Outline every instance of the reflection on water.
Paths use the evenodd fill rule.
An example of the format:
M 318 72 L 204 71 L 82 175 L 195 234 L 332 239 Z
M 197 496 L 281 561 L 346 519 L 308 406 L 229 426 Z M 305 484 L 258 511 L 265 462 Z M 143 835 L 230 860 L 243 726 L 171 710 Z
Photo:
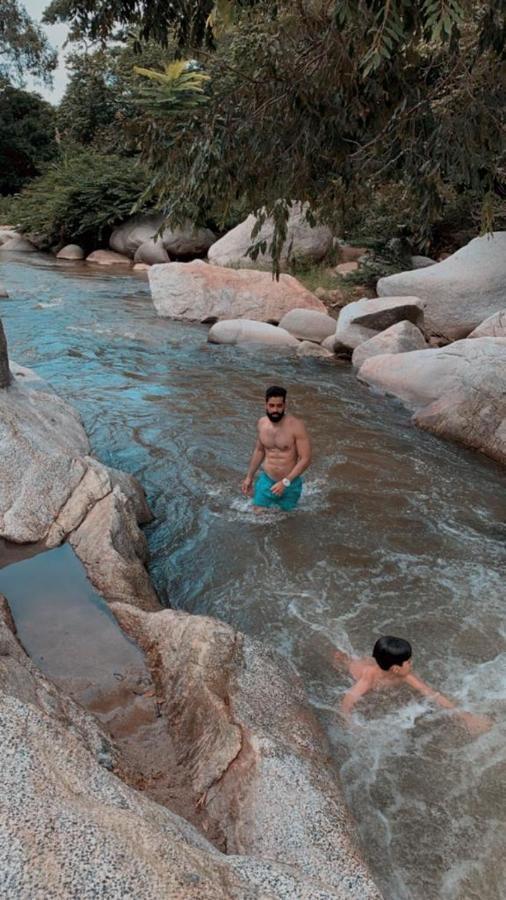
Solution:
M 397 403 L 372 396 L 348 369 L 257 349 L 253 352 L 205 344 L 206 328 L 157 319 L 143 282 L 131 276 L 89 275 L 85 266 L 60 268 L 31 258 L 28 265 L 5 264 L 2 278 L 12 298 L 0 304 L 13 358 L 35 369 L 80 410 L 99 459 L 136 474 L 145 486 L 157 520 L 146 530 L 152 556 L 151 572 L 160 595 L 179 607 L 220 617 L 247 632 L 269 640 L 295 662 L 333 742 L 346 794 L 354 810 L 370 861 L 388 899 L 499 900 L 505 875 L 501 828 L 504 818 L 504 698 L 506 647 L 504 628 L 505 508 L 502 473 L 491 461 L 410 427 L 409 416 Z M 349 680 L 330 666 L 332 645 L 364 654 L 382 632 L 408 637 L 414 645 L 416 670 L 427 680 L 473 710 L 491 713 L 496 722 L 491 732 L 473 740 L 442 712 L 431 711 L 416 697 L 390 695 L 362 703 L 354 732 L 344 732 L 334 711 Z M 253 446 L 255 418 L 262 412 L 261 395 L 269 382 L 286 384 L 293 412 L 304 416 L 313 438 L 315 454 L 300 509 L 293 514 L 253 516 L 238 490 Z

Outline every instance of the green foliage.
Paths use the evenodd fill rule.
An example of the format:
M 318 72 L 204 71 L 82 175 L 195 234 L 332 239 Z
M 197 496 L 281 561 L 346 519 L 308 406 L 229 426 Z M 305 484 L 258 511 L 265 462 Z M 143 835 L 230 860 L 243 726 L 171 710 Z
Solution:
M 24 91 L 7 84 L 0 85 L 0 195 L 17 193 L 31 179 L 40 173 L 45 164 L 56 154 L 57 148 L 55 140 L 55 113 L 53 107 L 35 94 Z
M 135 66 L 133 71 L 142 78 L 148 79 L 148 83 L 138 87 L 135 102 L 148 114 L 169 116 L 188 111 L 206 103 L 208 99 L 205 94 L 205 85 L 210 76 L 204 72 L 194 70 L 191 61 L 179 60 L 166 65 L 163 72 Z
M 147 173 L 136 160 L 115 155 L 104 155 L 90 149 L 77 148 L 64 152 L 60 159 L 49 165 L 45 174 L 33 181 L 12 203 L 10 209 L 11 218 L 25 231 L 37 233 L 46 247 L 75 241 L 90 249 L 107 239 L 111 229 L 128 217 L 148 181 Z
M 22 85 L 24 81 L 24 76 L 28 73 L 50 85 L 52 78 L 51 74 L 57 64 L 57 54 L 50 46 L 46 37 L 40 28 L 33 22 L 22 4 L 15 0 L 0 0 L 0 78 L 13 80 Z

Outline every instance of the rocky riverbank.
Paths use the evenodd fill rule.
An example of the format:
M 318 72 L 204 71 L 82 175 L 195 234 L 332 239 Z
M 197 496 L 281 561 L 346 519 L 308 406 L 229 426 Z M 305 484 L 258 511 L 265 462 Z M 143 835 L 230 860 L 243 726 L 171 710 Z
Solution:
M 5 340 L 1 344 L 4 386 L 0 391 L 0 447 L 3 463 L 0 484 L 0 536 L 8 541 L 48 548 L 69 540 L 124 630 L 143 648 L 159 720 L 159 738 L 165 745 L 159 760 L 173 760 L 173 787 L 178 789 L 177 812 L 170 808 L 170 789 L 164 806 L 141 795 L 134 760 L 96 719 L 49 682 L 28 658 L 17 641 L 6 598 L 0 604 L 0 695 L 2 782 L 0 887 L 7 896 L 85 898 L 101 893 L 107 897 L 178 898 L 373 898 L 380 897 L 357 848 L 352 821 L 341 797 L 326 738 L 310 710 L 297 675 L 271 651 L 214 620 L 161 609 L 145 569 L 146 547 L 138 525 L 150 516 L 140 486 L 131 477 L 100 464 L 90 456 L 88 440 L 77 415 L 43 383 L 9 362 Z M 162 773 L 169 789 L 172 773 Z

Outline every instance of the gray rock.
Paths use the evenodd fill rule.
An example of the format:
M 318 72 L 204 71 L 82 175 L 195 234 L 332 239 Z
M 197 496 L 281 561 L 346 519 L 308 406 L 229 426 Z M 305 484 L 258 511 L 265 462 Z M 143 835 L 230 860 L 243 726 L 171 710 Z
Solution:
M 285 313 L 294 308 L 302 308 L 325 312 L 325 305 L 308 291 L 294 278 L 288 275 L 281 275 L 278 282 L 267 272 L 236 270 L 209 265 L 200 259 L 187 263 L 175 263 L 151 266 L 148 275 L 152 297 L 157 313 L 162 316 L 200 322 L 219 319 L 239 318 L 269 322 L 279 322 Z
M 56 259 L 75 260 L 80 260 L 84 259 L 85 254 L 83 248 L 76 244 L 68 244 L 61 249 L 56 255 Z
M 506 304 L 506 231 L 489 236 L 478 237 L 444 260 L 428 268 L 400 273 L 380 279 L 377 285 L 377 291 L 380 296 L 387 296 L 413 294 L 426 301 L 425 320 L 427 333 L 454 339 L 465 337 L 485 319 L 504 308 Z
M 336 320 L 325 313 L 312 310 L 305 310 L 298 309 L 289 311 L 281 320 L 279 325 L 290 333 L 295 337 L 299 339 L 320 343 L 327 337 L 334 334 L 336 329 Z
M 296 352 L 298 357 L 309 357 L 330 359 L 334 357 L 333 350 L 327 349 L 321 345 L 311 341 L 304 341 L 299 342 Z
M 445 438 L 459 441 L 469 447 L 479 450 L 502 463 L 506 462 L 506 338 L 485 337 L 458 341 L 446 347 L 393 355 L 387 354 L 368 358 L 359 370 L 358 377 L 369 384 L 397 397 L 416 412 L 415 423 Z
M 92 263 L 98 265 L 103 265 L 107 266 L 114 265 L 125 265 L 130 266 L 131 262 L 130 258 L 124 255 L 108 250 L 98 250 L 94 251 L 86 257 L 86 262 Z
M 313 888 L 337 893 L 338 897 L 378 898 L 378 893 L 356 847 L 356 836 L 337 781 L 325 735 L 308 706 L 302 683 L 288 663 L 277 655 L 217 620 L 170 610 L 146 614 L 128 605 L 116 604 L 112 608 L 122 627 L 146 651 L 148 665 L 155 671 L 178 757 L 187 765 L 194 799 L 205 812 L 210 829 L 218 828 L 229 855 L 242 853 L 257 859 L 266 859 L 300 874 Z
M 336 340 L 335 334 L 333 334 L 323 340 L 321 346 L 333 354 L 335 346 Z
M 353 352 L 352 363 L 355 368 L 360 368 L 367 358 L 373 356 L 388 353 L 401 353 L 424 349 L 428 347 L 423 334 L 415 325 L 408 321 L 403 321 L 391 326 L 358 346 Z
M 221 320 L 212 326 L 208 334 L 208 341 L 212 343 L 227 344 L 255 343 L 280 347 L 298 347 L 299 341 L 288 332 L 282 328 L 271 325 L 267 323 L 243 319 Z
M 16 235 L 16 236 L 8 239 L 1 244 L 0 251 L 19 252 L 28 253 L 37 252 L 37 249 L 31 242 L 21 235 Z
M 506 308 L 496 313 L 485 320 L 467 336 L 470 338 L 485 337 L 506 337 Z
M 255 269 L 272 269 L 272 258 L 269 252 L 259 253 L 255 261 L 246 255 L 250 246 L 258 241 L 267 241 L 267 248 L 272 241 L 274 226 L 273 221 L 269 219 L 265 222 L 256 238 L 252 239 L 251 234 L 258 219 L 252 213 L 245 220 L 213 244 L 208 253 L 209 263 L 219 266 L 230 266 Z M 292 206 L 287 227 L 287 238 L 283 248 L 280 262 L 282 269 L 287 269 L 291 263 L 315 263 L 323 259 L 332 247 L 332 232 L 325 226 L 316 226 L 312 228 L 307 221 L 306 216 L 307 205 L 296 203 Z
M 133 257 L 140 246 L 147 242 L 151 242 L 155 236 L 159 233 L 164 221 L 163 214 L 155 214 L 135 216 L 113 230 L 109 243 L 112 249 L 120 253 Z M 217 238 L 210 229 L 202 228 L 196 228 L 189 224 L 183 227 L 171 229 L 165 228 L 159 235 L 155 244 L 161 244 L 170 256 L 179 257 L 189 257 L 203 255 Z
M 0 246 L 4 244 L 8 240 L 15 238 L 19 236 L 17 231 L 13 228 L 9 226 L 0 226 Z
M 361 344 L 375 336 L 379 332 L 388 328 L 392 325 L 405 320 L 422 327 L 423 323 L 423 303 L 416 297 L 389 298 L 373 299 L 364 298 L 350 303 L 341 309 L 338 317 L 335 338 L 335 348 L 337 352 L 353 350 Z
M 437 261 L 425 256 L 415 255 L 411 257 L 411 261 L 412 269 L 416 269 L 425 268 L 436 264 Z
M 170 262 L 170 258 L 161 240 L 155 241 L 151 239 L 141 244 L 136 250 L 134 256 L 134 263 L 144 263 L 150 265 Z
M 8 386 L 11 381 L 11 375 L 9 366 L 8 347 L 2 322 L 0 319 L 0 389 Z

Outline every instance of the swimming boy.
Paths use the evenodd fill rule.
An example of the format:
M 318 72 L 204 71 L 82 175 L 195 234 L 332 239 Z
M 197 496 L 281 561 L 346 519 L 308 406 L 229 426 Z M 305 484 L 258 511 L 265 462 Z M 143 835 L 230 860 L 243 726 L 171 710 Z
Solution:
M 286 388 L 275 386 L 267 388 L 265 399 L 265 415 L 257 421 L 257 440 L 250 462 L 247 474 L 241 485 L 242 492 L 247 496 L 253 496 L 254 509 L 276 507 L 286 511 L 296 508 L 302 492 L 303 483 L 301 475 L 311 463 L 311 449 L 309 437 L 302 420 L 286 413 Z M 254 475 L 262 464 L 262 469 L 253 488 Z
M 434 690 L 413 673 L 411 660 L 412 648 L 407 640 L 391 636 L 385 636 L 377 640 L 373 649 L 372 657 L 353 658 L 340 651 L 335 651 L 334 664 L 346 667 L 355 680 L 355 685 L 346 692 L 341 702 L 341 712 L 347 718 L 358 700 L 370 691 L 405 684 L 427 697 L 443 708 L 452 709 L 468 730 L 475 734 L 488 730 L 492 721 L 485 716 L 478 716 L 458 709 L 454 702 L 441 693 Z

